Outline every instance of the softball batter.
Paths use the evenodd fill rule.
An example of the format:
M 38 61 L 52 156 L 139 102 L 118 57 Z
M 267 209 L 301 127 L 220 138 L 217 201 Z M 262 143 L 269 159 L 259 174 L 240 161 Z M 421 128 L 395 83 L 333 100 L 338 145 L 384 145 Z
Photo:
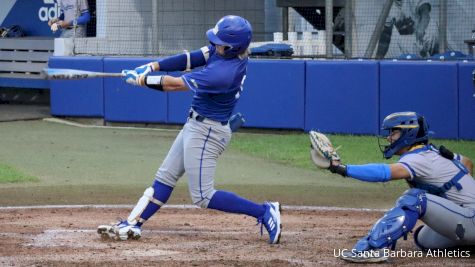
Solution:
M 245 78 L 248 62 L 247 50 L 252 38 L 252 28 L 247 20 L 238 16 L 226 16 L 219 20 L 215 27 L 206 32 L 210 45 L 195 51 L 169 57 L 138 67 L 134 70 L 124 70 L 126 82 L 134 85 L 143 86 L 162 91 L 179 91 L 192 90 L 194 94 L 187 122 L 176 138 L 168 154 L 157 172 L 152 186 L 148 187 L 131 212 L 127 220 L 121 221 L 113 225 L 100 225 L 97 232 L 103 236 L 123 240 L 140 238 L 142 225 L 167 202 L 177 182 L 185 172 L 188 177 L 189 191 L 194 204 L 198 206 L 232 213 L 245 214 L 256 218 L 268 231 L 270 244 L 278 244 L 281 233 L 280 202 L 255 203 L 230 192 L 214 189 L 215 170 L 218 158 L 228 145 L 232 135 L 229 123 L 229 119 L 240 96 Z M 184 74 L 180 77 L 165 76 L 148 76 L 152 71 L 183 71 L 203 66 L 201 70 Z

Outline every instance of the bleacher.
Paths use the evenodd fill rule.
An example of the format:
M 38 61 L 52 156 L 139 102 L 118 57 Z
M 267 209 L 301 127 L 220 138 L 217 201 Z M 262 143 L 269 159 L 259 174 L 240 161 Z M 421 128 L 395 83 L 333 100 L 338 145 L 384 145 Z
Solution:
M 49 57 L 53 55 L 54 49 L 54 39 L 49 37 L 25 37 L 21 38 L 0 38 L 0 87 L 30 88 L 41 89 L 45 89 L 49 88 L 49 83 L 41 74 L 42 69 L 47 67 Z

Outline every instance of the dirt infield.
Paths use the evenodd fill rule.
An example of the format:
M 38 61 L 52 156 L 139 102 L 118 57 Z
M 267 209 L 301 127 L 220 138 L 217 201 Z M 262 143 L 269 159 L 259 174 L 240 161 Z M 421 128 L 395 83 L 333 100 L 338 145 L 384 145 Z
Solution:
M 287 210 L 283 208 L 283 231 L 280 245 L 267 245 L 267 235 L 264 228 L 264 236 L 260 237 L 258 228 L 254 219 L 245 216 L 227 214 L 208 210 L 194 209 L 164 209 L 147 223 L 140 241 L 102 241 L 95 231 L 97 225 L 112 221 L 119 215 L 125 216 L 129 210 L 113 208 L 54 208 L 32 209 L 3 209 L 0 213 L 0 266 L 62 266 L 69 265 L 92 266 L 259 266 L 301 266 L 342 265 L 347 264 L 333 256 L 339 249 L 350 248 L 357 238 L 364 234 L 381 213 L 372 211 L 316 210 L 305 211 Z M 473 265 L 475 258 L 445 258 L 425 257 L 393 257 L 386 265 L 437 266 L 446 265 L 450 266 Z M 407 251 L 416 251 L 411 236 L 408 241 L 400 241 L 397 248 Z

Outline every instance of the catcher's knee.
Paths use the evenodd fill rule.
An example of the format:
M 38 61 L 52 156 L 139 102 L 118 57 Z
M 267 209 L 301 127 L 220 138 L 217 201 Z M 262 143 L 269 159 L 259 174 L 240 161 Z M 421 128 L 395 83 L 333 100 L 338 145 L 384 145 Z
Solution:
M 191 190 L 190 188 L 190 193 L 193 204 L 199 207 L 203 208 L 207 208 L 212 197 L 216 191 L 213 187 L 212 189 L 205 190 L 201 190 L 197 189 L 198 190 Z
M 416 188 L 412 188 L 405 191 L 403 195 L 396 201 L 396 207 L 401 207 L 399 208 L 411 210 L 416 212 L 419 214 L 419 218 L 424 216 L 426 210 L 427 204 L 427 200 L 425 191 Z

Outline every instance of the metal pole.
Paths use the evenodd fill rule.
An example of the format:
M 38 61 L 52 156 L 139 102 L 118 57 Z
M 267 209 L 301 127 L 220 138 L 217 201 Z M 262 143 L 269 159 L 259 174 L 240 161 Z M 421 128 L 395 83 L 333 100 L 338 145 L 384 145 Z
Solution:
M 371 38 L 364 56 L 366 58 L 371 58 L 376 47 L 376 45 L 383 30 L 384 25 L 391 8 L 394 1 L 395 0 L 387 0 L 383 7 L 383 9 L 378 19 L 375 29 L 372 34 Z
M 352 58 L 352 33 L 353 15 L 352 4 L 352 0 L 346 0 L 345 3 L 345 16 L 344 20 L 345 26 L 345 41 L 344 39 L 345 45 L 345 54 L 346 58 Z
M 439 53 L 444 53 L 447 49 L 447 0 L 440 0 L 439 19 Z
M 333 0 L 326 0 L 325 3 L 325 21 L 326 41 L 325 43 L 326 47 L 326 58 L 333 58 Z
M 282 26 L 283 40 L 288 40 L 288 36 L 289 20 L 289 11 L 288 7 L 282 7 Z
M 159 17 L 158 13 L 159 9 L 159 5 L 158 1 L 152 1 L 152 53 L 159 55 L 160 50 L 159 47 Z

